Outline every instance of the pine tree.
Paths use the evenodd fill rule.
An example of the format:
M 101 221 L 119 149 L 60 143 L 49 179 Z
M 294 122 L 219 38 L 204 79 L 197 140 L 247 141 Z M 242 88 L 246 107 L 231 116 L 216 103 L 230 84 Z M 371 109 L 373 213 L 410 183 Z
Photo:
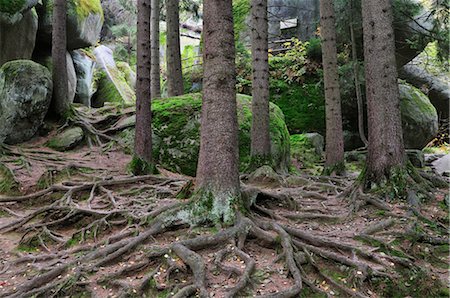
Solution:
M 160 0 L 152 0 L 151 4 L 152 8 L 151 15 L 151 73 L 151 93 L 153 98 L 157 98 L 161 96 L 160 85 L 160 31 L 159 27 L 160 17 Z
M 175 96 L 182 95 L 184 91 L 181 61 L 180 42 L 179 4 L 179 0 L 166 0 L 166 4 L 167 40 L 167 91 L 169 96 Z
M 335 18 L 334 6 L 332 0 L 320 0 L 320 14 L 322 45 L 322 56 L 324 76 L 326 112 L 326 156 L 324 173 L 329 174 L 341 174 L 344 170 L 344 147 L 342 121 L 340 92 L 337 59 L 336 39 Z

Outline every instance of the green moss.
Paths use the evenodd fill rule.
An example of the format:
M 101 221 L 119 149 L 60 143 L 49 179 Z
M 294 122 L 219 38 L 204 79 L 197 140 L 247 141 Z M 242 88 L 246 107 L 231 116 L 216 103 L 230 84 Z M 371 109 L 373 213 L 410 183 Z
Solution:
M 18 190 L 18 183 L 15 179 L 13 174 L 11 170 L 8 168 L 2 163 L 0 163 L 0 193 L 3 194 L 13 194 L 17 192 Z
M 245 22 L 250 12 L 251 8 L 251 4 L 249 0 L 233 0 L 233 15 L 234 25 L 235 39 L 238 40 L 240 36 L 240 33 L 247 27 Z
M 346 170 L 345 163 L 343 162 L 339 162 L 339 163 L 329 166 L 325 166 L 323 170 L 322 175 L 330 176 L 331 175 L 342 175 L 344 174 Z
M 276 80 L 272 79 L 270 82 L 270 100 L 278 106 L 279 106 L 285 116 L 287 128 L 291 134 L 297 133 L 310 132 L 314 131 L 324 135 L 325 131 L 325 104 L 322 86 L 316 83 L 307 83 L 303 84 L 293 83 L 290 84 L 283 80 Z
M 90 13 L 97 14 L 101 14 L 103 17 L 103 9 L 102 9 L 100 0 L 73 0 L 73 2 L 76 8 L 77 15 L 83 18 L 84 18 L 88 17 Z
M 315 149 L 313 145 L 305 134 L 295 134 L 290 136 L 291 155 L 295 162 L 297 167 L 303 169 L 309 169 L 313 171 L 311 172 L 318 173 L 321 171 L 321 167 L 317 165 L 319 165 L 321 161 L 321 156 L 317 154 Z
M 11 14 L 12 15 L 21 11 L 24 7 L 26 3 L 26 0 L 0 0 L 0 12 L 3 13 Z
M 157 173 L 157 169 L 153 163 L 150 163 L 135 155 L 134 155 L 131 161 L 128 165 L 128 169 L 132 174 L 137 175 L 142 175 L 153 174 Z

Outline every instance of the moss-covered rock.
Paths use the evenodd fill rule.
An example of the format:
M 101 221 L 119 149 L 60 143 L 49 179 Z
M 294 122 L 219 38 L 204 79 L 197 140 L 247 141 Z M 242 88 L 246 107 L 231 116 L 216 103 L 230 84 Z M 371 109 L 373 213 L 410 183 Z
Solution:
M 201 94 L 195 93 L 172 98 L 156 99 L 152 101 L 153 125 L 153 157 L 156 163 L 170 170 L 194 176 L 196 172 L 200 141 L 199 139 L 201 108 Z M 278 172 L 287 172 L 290 162 L 290 154 L 289 135 L 284 120 L 284 115 L 276 105 L 270 104 L 270 132 L 272 148 L 272 156 L 274 163 L 274 169 Z M 250 161 L 250 156 L 251 104 L 251 97 L 238 94 L 237 98 L 239 130 L 240 171 L 246 170 Z M 123 132 L 122 137 L 132 146 L 134 134 L 129 130 Z
M 0 143 L 5 142 L 9 144 L 14 144 L 26 141 L 33 137 L 41 125 L 50 105 L 52 90 L 52 79 L 49 71 L 43 66 L 31 61 L 25 60 L 15 60 L 4 64 L 0 69 Z
M 78 127 L 74 127 L 67 129 L 62 132 L 49 140 L 47 146 L 55 150 L 60 151 L 66 151 L 75 148 L 82 141 L 84 137 L 84 133 L 82 128 Z
M 430 141 L 434 138 L 438 130 L 438 117 L 436 109 L 431 103 L 427 96 L 418 89 L 406 83 L 399 83 L 400 95 L 400 100 L 402 119 L 403 134 L 405 146 L 406 148 L 421 149 Z
M 299 170 L 309 169 L 316 173 L 320 173 L 320 167 L 319 165 L 322 157 L 323 145 L 323 137 L 318 134 L 296 134 L 290 136 L 290 141 L 292 161 L 293 165 Z
M 95 44 L 99 38 L 104 19 L 100 0 L 67 0 L 67 48 L 70 50 L 87 47 Z M 52 24 L 53 12 L 53 0 L 42 0 L 42 4 L 36 6 L 39 17 L 39 25 L 38 36 L 40 43 L 47 46 L 51 45 Z
M 0 0 L 0 23 L 8 24 L 12 25 L 20 21 L 24 15 L 33 7 L 38 3 L 38 0 Z

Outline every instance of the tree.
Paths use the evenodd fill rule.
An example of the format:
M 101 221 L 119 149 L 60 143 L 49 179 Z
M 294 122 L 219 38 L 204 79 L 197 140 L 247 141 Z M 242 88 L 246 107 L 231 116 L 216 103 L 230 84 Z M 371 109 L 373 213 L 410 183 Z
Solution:
M 251 5 L 252 24 L 251 27 L 251 43 L 253 76 L 252 83 L 252 115 L 251 142 L 251 155 L 252 159 L 251 166 L 256 167 L 260 166 L 266 163 L 271 163 L 271 147 L 269 131 L 269 125 L 270 121 L 269 114 L 269 75 L 268 52 L 268 28 L 267 5 L 267 0 L 252 0 Z
M 137 33 L 137 71 L 136 94 L 136 123 L 135 132 L 134 157 L 131 165 L 131 169 L 135 174 L 139 174 L 153 171 L 152 160 L 152 145 L 151 122 L 151 107 L 150 72 L 151 68 L 150 45 L 150 27 L 151 5 L 151 0 L 138 0 Z
M 366 91 L 368 110 L 368 136 L 369 140 L 366 175 L 366 181 L 370 184 L 379 184 L 385 181 L 393 179 L 396 171 L 405 168 L 406 158 L 403 141 L 400 110 L 400 106 L 396 64 L 392 9 L 390 0 L 362 0 L 363 26 L 364 48 Z
M 161 97 L 160 84 L 160 43 L 159 36 L 160 32 L 159 28 L 160 16 L 160 0 L 152 0 L 151 7 L 152 5 L 151 18 L 151 79 L 151 93 L 153 98 Z
M 182 95 L 184 90 L 182 73 L 181 58 L 180 48 L 179 13 L 179 0 L 166 0 L 166 5 L 167 13 L 166 11 L 167 33 L 167 86 L 168 96 L 175 96 Z
M 232 0 L 204 0 L 204 52 L 203 56 L 204 70 L 200 149 L 197 173 L 197 191 L 208 201 L 212 196 L 211 220 L 229 223 L 234 220 L 234 206 L 240 195 L 240 188 L 238 164 L 238 130 L 235 85 L 235 52 L 232 7 Z
M 70 103 L 67 99 L 68 95 L 68 78 L 67 69 L 66 50 L 67 44 L 66 21 L 67 5 L 65 0 L 55 0 L 53 8 L 52 44 L 52 57 L 53 79 L 53 91 L 52 108 L 60 117 L 70 109 Z
M 335 18 L 334 6 L 332 0 L 320 0 L 320 14 L 322 45 L 322 56 L 324 76 L 326 112 L 326 155 L 325 168 L 324 172 L 328 174 L 341 174 L 344 170 L 344 148 L 342 122 L 340 92 L 337 59 L 336 39 Z

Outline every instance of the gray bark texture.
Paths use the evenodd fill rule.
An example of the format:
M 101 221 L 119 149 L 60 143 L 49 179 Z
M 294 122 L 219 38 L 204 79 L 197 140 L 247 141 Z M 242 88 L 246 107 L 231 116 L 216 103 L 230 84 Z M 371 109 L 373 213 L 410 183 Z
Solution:
M 367 105 L 368 105 L 368 136 L 369 140 L 367 164 L 367 180 L 374 182 L 378 182 L 391 175 L 392 168 L 405 166 L 405 153 L 402 132 L 399 95 L 395 54 L 392 7 L 390 0 L 362 0 L 364 47 Z
M 51 107 L 56 114 L 60 116 L 64 115 L 70 108 L 70 103 L 68 99 L 68 78 L 66 57 L 67 39 L 66 40 L 67 32 L 66 26 L 67 8 L 66 0 L 55 0 L 53 8 L 52 55 L 53 79 L 53 95 Z
M 167 86 L 168 96 L 175 96 L 182 95 L 184 90 L 182 72 L 180 45 L 179 14 L 179 0 L 166 0 L 166 5 L 167 13 L 166 11 L 167 33 L 167 58 L 166 56 L 167 64 Z
M 150 47 L 150 26 L 151 4 L 151 0 L 138 0 L 137 33 L 137 70 L 136 93 L 136 117 L 135 140 L 134 150 L 137 157 L 149 163 L 152 163 L 152 145 L 151 122 L 151 107 L 150 72 L 151 68 Z
M 151 14 L 151 72 L 151 93 L 153 98 L 157 98 L 161 96 L 160 85 L 160 31 L 159 27 L 160 17 L 160 0 L 151 0 L 151 5 L 152 9 Z
M 237 110 L 235 88 L 236 79 L 235 68 L 235 52 L 232 7 L 232 0 L 204 0 L 204 49 L 203 58 L 204 64 L 203 97 L 201 121 L 201 139 L 197 175 L 197 188 L 209 191 L 214 195 L 215 199 L 227 199 L 239 196 L 238 143 L 238 133 Z
M 344 147 L 341 108 L 341 103 L 338 71 L 336 41 L 335 16 L 334 8 L 332 0 L 320 0 L 320 14 L 322 45 L 322 54 L 324 77 L 326 112 L 326 156 L 325 167 L 331 167 L 340 164 L 344 161 Z
M 253 76 L 252 81 L 252 116 L 251 139 L 251 157 L 269 158 L 271 153 L 271 148 L 269 130 L 269 75 L 268 52 L 268 27 L 267 0 L 252 0 L 251 5 L 251 44 Z

